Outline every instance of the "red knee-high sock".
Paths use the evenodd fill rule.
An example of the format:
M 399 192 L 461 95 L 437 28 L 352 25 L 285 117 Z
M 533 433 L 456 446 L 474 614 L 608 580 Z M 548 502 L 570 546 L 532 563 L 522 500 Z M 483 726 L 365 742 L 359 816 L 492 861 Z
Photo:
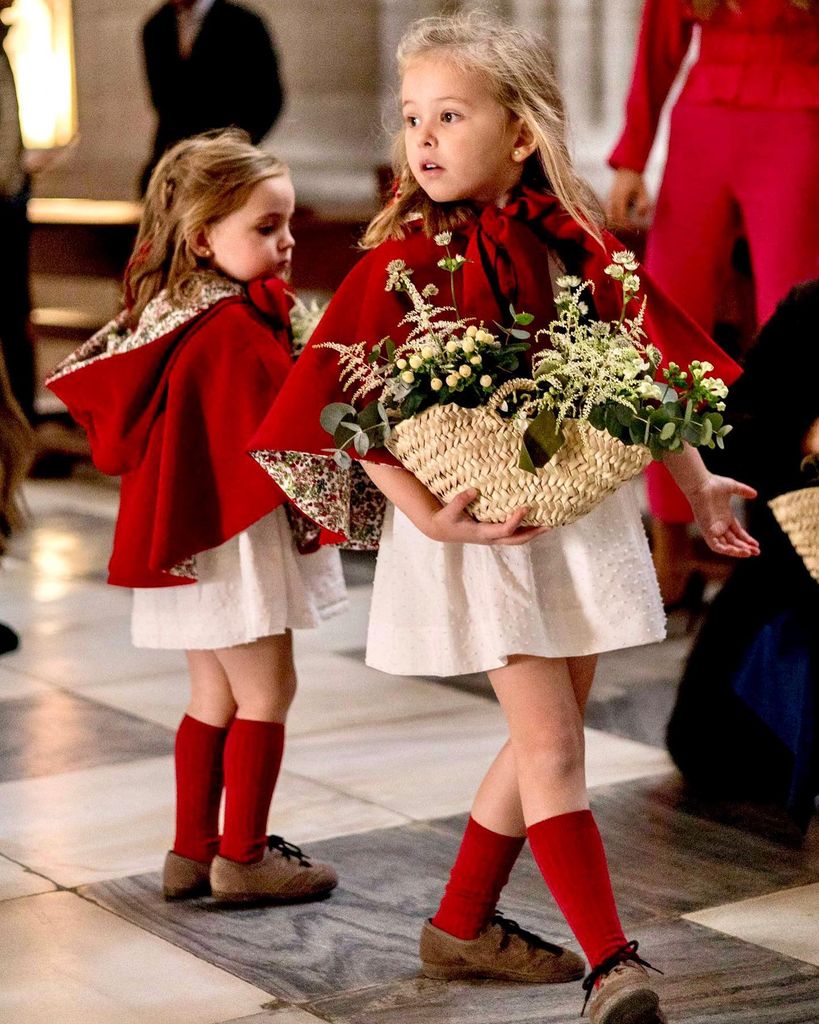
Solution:
M 479 935 L 494 913 L 500 893 L 507 882 L 513 866 L 525 841 L 525 837 L 511 837 L 489 830 L 470 817 L 440 906 L 432 921 L 433 925 L 452 935 L 462 939 L 473 939 Z
M 615 903 L 604 848 L 591 811 L 584 810 L 555 816 L 533 824 L 527 830 L 531 850 L 545 881 L 592 966 L 596 966 L 626 944 Z
M 225 801 L 225 816 L 222 840 L 219 851 L 221 856 L 244 864 L 261 860 L 265 851 L 267 818 L 282 760 L 284 743 L 284 727 L 283 723 L 235 719 L 229 731 L 224 751 Z
M 219 813 L 223 783 L 223 752 L 228 729 L 213 726 L 186 715 L 178 728 L 175 747 L 176 793 L 176 833 L 173 851 L 182 856 L 209 864 L 219 849 Z

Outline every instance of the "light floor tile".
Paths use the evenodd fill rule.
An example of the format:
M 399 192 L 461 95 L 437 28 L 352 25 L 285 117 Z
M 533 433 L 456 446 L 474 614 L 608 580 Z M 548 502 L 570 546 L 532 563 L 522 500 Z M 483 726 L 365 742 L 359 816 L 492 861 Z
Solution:
M 287 732 L 290 737 L 428 714 L 445 714 L 482 705 L 480 698 L 418 679 L 390 676 L 367 667 L 350 658 L 331 653 L 305 652 L 297 658 L 299 689 L 288 717 Z M 82 687 L 82 695 L 170 728 L 176 729 L 188 701 L 189 689 L 187 674 L 182 672 L 131 680 L 124 680 Z
M 51 882 L 29 871 L 4 857 L 0 857 L 0 901 L 52 891 L 55 887 Z
M 21 672 L 6 671 L 0 667 L 0 701 L 7 700 L 13 700 L 41 694 L 54 692 L 54 687 Z
M 163 757 L 4 783 L 0 788 L 0 852 L 67 887 L 158 870 L 171 841 L 174 816 L 173 757 Z M 340 835 L 403 824 L 407 818 L 375 804 L 342 794 L 337 789 L 284 772 L 281 777 L 270 815 L 270 830 L 301 844 Z
M 667 772 L 673 768 L 673 763 L 665 750 L 597 730 L 587 728 L 585 732 L 586 738 L 586 763 L 587 783 L 590 788 L 621 782 Z
M 481 778 L 508 735 L 499 707 L 481 699 L 470 709 L 394 722 L 368 724 L 327 733 L 296 737 L 288 744 L 288 769 L 420 821 L 467 811 Z M 603 785 L 667 771 L 671 763 L 663 750 L 587 729 L 587 758 L 589 786 Z
M 225 1022 L 222 1024 L 317 1024 L 325 1018 L 319 1018 L 297 1007 L 286 1007 L 278 1009 L 272 1009 L 262 1013 Z
M 81 623 L 106 623 L 115 618 L 126 618 L 130 613 L 131 596 L 129 591 L 108 586 L 102 582 L 90 582 L 36 572 L 25 566 L 15 565 L 0 573 L 0 619 L 10 624 L 21 634 L 24 646 L 28 643 L 30 634 L 41 636 L 57 634 Z
M 0 993 L 0 1019 L 22 1024 L 149 1024 L 209 1024 L 258 1011 L 270 998 L 265 992 L 92 904 L 72 893 L 54 893 L 0 904 L 0 931 L 4 935 L 3 984 Z
M 33 517 L 45 515 L 66 510 L 104 516 L 113 520 L 117 515 L 119 500 L 118 488 L 72 480 L 29 480 L 24 485 L 23 492 L 26 504 Z
M 130 644 L 129 619 L 123 615 L 103 622 L 89 622 L 73 625 L 64 631 L 44 634 L 37 632 L 28 634 L 19 650 L 4 656 L 3 668 L 12 671 L 21 671 L 42 680 L 73 690 L 100 683 L 180 671 L 184 669 L 184 654 L 180 651 L 159 651 L 135 648 Z
M 819 966 L 819 883 L 789 889 L 684 915 L 687 920 L 782 954 Z

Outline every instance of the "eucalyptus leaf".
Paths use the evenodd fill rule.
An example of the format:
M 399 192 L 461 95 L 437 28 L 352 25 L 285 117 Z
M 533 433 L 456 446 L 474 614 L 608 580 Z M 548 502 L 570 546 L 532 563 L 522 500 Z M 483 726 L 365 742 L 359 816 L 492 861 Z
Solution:
M 661 429 L 659 436 L 662 441 L 667 441 L 674 437 L 677 428 L 675 423 L 671 422 L 667 422 Z
M 361 430 L 354 438 L 354 446 L 357 453 L 362 457 L 366 455 L 370 447 L 370 441 L 368 435 Z
M 320 415 L 320 424 L 325 431 L 330 434 L 334 434 L 339 425 L 344 418 L 351 414 L 354 416 L 356 411 L 353 406 L 345 403 L 331 403 L 323 408 Z
M 520 339 L 527 339 L 531 336 L 529 332 L 514 328 L 509 330 L 509 334 L 513 337 Z

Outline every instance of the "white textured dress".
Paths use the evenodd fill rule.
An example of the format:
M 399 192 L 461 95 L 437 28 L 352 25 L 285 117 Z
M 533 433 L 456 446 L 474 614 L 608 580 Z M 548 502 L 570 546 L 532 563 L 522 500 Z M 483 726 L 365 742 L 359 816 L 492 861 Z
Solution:
M 579 521 L 547 533 L 522 546 L 490 546 L 443 543 L 429 540 L 399 510 L 388 508 L 377 562 L 369 626 L 366 661 L 371 667 L 393 674 L 445 676 L 483 671 L 504 666 L 512 653 L 566 658 L 656 642 L 665 637 L 665 616 L 634 487 L 625 485 Z
M 138 647 L 192 650 L 231 647 L 291 629 L 314 628 L 324 619 L 347 609 L 347 597 L 338 550 L 325 547 L 312 554 L 298 554 L 284 509 L 279 507 L 220 546 L 196 555 L 197 583 L 171 587 L 135 589 L 132 614 L 132 642 Z

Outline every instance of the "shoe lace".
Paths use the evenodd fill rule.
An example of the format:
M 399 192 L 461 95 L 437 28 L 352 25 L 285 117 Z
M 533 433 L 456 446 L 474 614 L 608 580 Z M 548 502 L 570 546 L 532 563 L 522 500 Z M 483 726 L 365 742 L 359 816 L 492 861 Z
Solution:
M 586 993 L 581 1013 L 582 1018 L 598 980 L 625 962 L 634 962 L 659 974 L 665 973 L 652 965 L 637 954 L 639 944 L 636 940 L 632 940 L 612 954 L 591 970 L 582 983 L 582 988 Z
M 500 944 L 500 948 L 505 949 L 511 938 L 515 936 L 521 939 L 531 947 L 544 950 L 559 956 L 562 952 L 562 948 L 543 939 L 538 935 L 523 928 L 515 921 L 505 917 L 499 910 L 491 918 L 489 924 L 497 924 L 505 932 Z
M 311 862 L 308 856 L 304 854 L 301 848 L 286 841 L 283 837 L 275 835 L 268 835 L 267 840 L 268 850 L 277 850 L 288 860 L 292 858 L 296 858 L 300 866 L 311 867 Z

